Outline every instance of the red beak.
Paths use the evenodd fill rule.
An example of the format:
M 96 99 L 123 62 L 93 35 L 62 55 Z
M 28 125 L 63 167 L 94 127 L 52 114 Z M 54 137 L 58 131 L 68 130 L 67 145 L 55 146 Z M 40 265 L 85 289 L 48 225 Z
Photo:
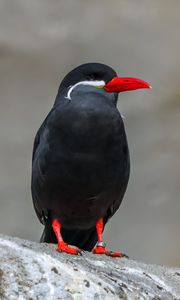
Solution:
M 104 88 L 107 92 L 120 92 L 133 90 L 145 88 L 152 88 L 148 83 L 142 80 L 137 78 L 123 77 L 115 77 L 105 85 Z

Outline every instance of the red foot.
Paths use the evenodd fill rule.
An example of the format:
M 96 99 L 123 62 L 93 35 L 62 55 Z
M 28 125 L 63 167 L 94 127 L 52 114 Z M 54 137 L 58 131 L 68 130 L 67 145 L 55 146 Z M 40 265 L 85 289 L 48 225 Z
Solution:
M 103 254 L 113 257 L 127 257 L 126 255 L 120 252 L 118 252 L 108 251 L 105 247 L 101 246 L 97 246 L 92 250 L 93 254 Z
M 62 241 L 58 243 L 58 248 L 56 250 L 59 252 L 63 252 L 69 254 L 77 255 L 81 255 L 81 250 L 79 248 L 75 247 L 74 248 L 69 246 L 63 241 Z

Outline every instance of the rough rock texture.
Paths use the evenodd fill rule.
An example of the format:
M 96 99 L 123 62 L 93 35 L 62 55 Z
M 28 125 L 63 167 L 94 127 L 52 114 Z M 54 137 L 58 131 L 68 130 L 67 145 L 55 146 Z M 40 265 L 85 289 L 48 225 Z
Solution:
M 157 300 L 180 299 L 180 269 L 163 267 L 154 265 L 150 265 L 126 259 L 110 258 L 106 256 L 100 256 L 89 253 L 85 253 L 81 256 L 72 256 L 55 252 L 55 245 L 41 244 L 0 235 L 0 299 L 17 299 L 21 300 L 46 299 L 113 299 L 150 299 Z

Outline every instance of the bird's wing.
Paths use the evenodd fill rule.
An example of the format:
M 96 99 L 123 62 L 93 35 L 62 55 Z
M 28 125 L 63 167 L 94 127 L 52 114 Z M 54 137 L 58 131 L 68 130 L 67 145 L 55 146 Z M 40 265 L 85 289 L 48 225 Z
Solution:
M 36 134 L 33 147 L 32 160 L 32 169 L 33 167 L 33 163 L 38 150 L 38 148 L 40 145 L 40 141 L 41 135 L 45 127 L 45 121 L 44 121 Z M 41 222 L 42 222 L 42 214 L 41 210 L 38 209 L 36 202 L 36 190 L 34 185 L 31 181 L 31 189 L 33 201 L 34 208 L 38 217 Z M 33 176 L 32 179 L 33 181 Z
M 127 181 L 121 188 L 119 195 L 109 208 L 104 218 L 105 223 L 114 215 L 119 208 L 122 201 L 127 187 L 128 182 L 128 178 Z
M 51 113 L 49 113 L 40 127 L 37 132 L 35 138 L 33 147 L 32 160 L 33 163 L 36 153 L 37 150 L 39 145 L 40 145 L 40 138 L 46 126 L 47 121 L 50 114 Z
M 43 133 L 47 126 L 47 124 L 52 115 L 52 112 L 55 111 L 55 107 L 53 105 L 53 107 L 48 114 L 38 130 L 36 134 L 33 147 L 32 162 L 33 162 L 35 158 L 38 151 L 39 147 L 41 143 L 41 137 Z
M 35 154 L 40 142 L 40 137 L 42 130 L 43 132 L 44 126 L 43 127 L 44 123 L 43 123 L 36 134 L 33 147 L 32 160 L 33 162 L 34 160 Z
M 41 209 L 38 208 L 37 201 L 38 195 L 36 185 L 36 180 L 34 181 L 33 177 L 35 177 L 34 174 L 39 173 L 39 177 L 38 175 L 39 180 L 42 180 L 42 173 L 40 168 L 40 164 L 39 159 L 36 164 L 36 157 L 38 157 L 38 152 L 39 154 L 42 144 L 42 137 L 43 133 L 46 128 L 47 124 L 47 122 L 50 116 L 53 109 L 52 109 L 47 116 L 37 132 L 35 138 L 33 147 L 32 160 L 32 169 L 34 169 L 34 171 L 32 173 L 31 185 L 31 189 L 33 201 L 34 208 L 38 217 L 41 222 L 43 222 L 42 216 L 43 218 L 43 213 Z

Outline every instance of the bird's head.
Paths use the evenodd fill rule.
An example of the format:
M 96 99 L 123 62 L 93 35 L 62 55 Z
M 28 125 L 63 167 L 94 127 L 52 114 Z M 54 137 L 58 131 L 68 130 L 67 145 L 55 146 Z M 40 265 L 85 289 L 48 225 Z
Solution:
M 140 79 L 131 77 L 118 77 L 116 72 L 110 67 L 104 64 L 98 63 L 87 63 L 77 67 L 67 74 L 63 80 L 60 85 L 59 92 L 60 92 L 65 88 L 70 88 L 67 94 L 67 98 L 71 99 L 71 93 L 74 88 L 80 84 L 93 86 L 97 88 L 103 88 L 106 92 L 111 93 L 116 93 L 133 90 L 145 88 L 151 88 L 151 86 L 146 82 Z

